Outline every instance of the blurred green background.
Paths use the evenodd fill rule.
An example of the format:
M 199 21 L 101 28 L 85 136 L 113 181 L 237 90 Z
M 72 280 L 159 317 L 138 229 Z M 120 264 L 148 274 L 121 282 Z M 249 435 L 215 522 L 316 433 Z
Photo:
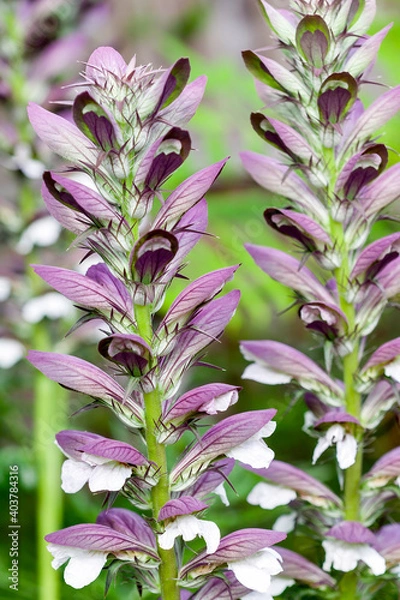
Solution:
M 0 85 L 0 166 L 1 264 L 0 275 L 12 280 L 12 295 L 1 304 L 1 335 L 13 336 L 28 347 L 74 353 L 95 362 L 95 342 L 86 337 L 63 338 L 74 320 L 52 321 L 46 317 L 36 324 L 24 323 L 19 309 L 30 296 L 48 291 L 30 273 L 28 263 L 73 264 L 74 259 L 65 254 L 71 239 L 64 232 L 54 248 L 36 248 L 22 257 L 16 250 L 22 232 L 42 211 L 39 180 L 28 178 L 19 165 L 9 166 L 20 136 L 45 163 L 47 169 L 58 162 L 35 143 L 25 118 L 24 103 L 33 97 L 39 104 L 65 97 L 59 83 L 76 80 L 80 67 L 75 56 L 62 55 L 61 64 L 37 91 L 38 70 L 30 67 L 52 42 L 79 31 L 84 37 L 80 61 L 85 61 L 95 46 L 113 44 L 128 61 L 135 52 L 139 62 L 167 66 L 181 56 L 190 57 L 193 78 L 206 72 L 209 81 L 203 103 L 189 127 L 196 150 L 167 185 L 172 188 L 197 169 L 228 156 L 232 156 L 209 197 L 209 234 L 193 251 L 185 274 L 192 279 L 212 269 L 238 263 L 242 264 L 231 286 L 241 289 L 242 301 L 220 344 L 213 344 L 207 359 L 225 370 L 220 372 L 203 368 L 194 369 L 186 382 L 187 388 L 216 380 L 244 386 L 235 411 L 269 407 L 278 408 L 276 432 L 269 442 L 277 457 L 305 468 L 338 491 L 334 464 L 330 456 L 310 470 L 313 441 L 302 432 L 304 405 L 289 386 L 269 388 L 240 378 L 246 364 L 238 350 L 239 339 L 269 338 L 283 341 L 320 359 L 319 344 L 297 319 L 296 309 L 279 314 L 292 304 L 291 292 L 270 280 L 254 265 L 242 246 L 247 242 L 285 248 L 287 240 L 268 230 L 261 215 L 267 206 L 282 206 L 282 199 L 273 197 L 254 185 L 241 166 L 237 153 L 244 149 L 272 153 L 250 128 L 249 112 L 262 109 L 251 76 L 244 70 L 240 55 L 241 49 L 271 46 L 271 39 L 254 0 L 117 0 L 106 2 L 55 1 L 51 2 L 1 2 Z M 61 428 L 88 429 L 104 435 L 129 441 L 129 434 L 105 409 L 72 416 L 86 401 L 40 379 L 24 359 L 11 368 L 0 369 L 1 444 L 0 453 L 0 478 L 2 529 L 0 568 L 0 597 L 26 600 L 46 598 L 38 588 L 37 523 L 41 509 L 43 520 L 53 511 L 60 514 L 62 526 L 94 521 L 102 506 L 103 495 L 92 496 L 85 490 L 73 495 L 63 495 L 61 508 L 58 482 L 52 474 L 47 487 L 42 488 L 38 507 L 38 474 L 58 472 L 60 459 L 52 443 L 54 432 Z M 234 490 L 227 490 L 231 505 L 227 510 L 218 500 L 208 515 L 219 524 L 223 534 L 245 526 L 270 526 L 284 510 L 264 511 L 244 501 L 256 478 L 235 469 L 232 478 Z M 388 86 L 398 83 L 400 47 L 399 2 L 378 0 L 379 11 L 372 33 L 394 20 L 394 25 L 383 44 L 373 78 Z M 20 551 L 19 592 L 8 588 L 9 546 L 6 530 L 8 519 L 8 465 L 19 465 L 20 481 Z M 368 460 L 372 460 L 398 442 L 398 430 L 392 419 L 382 423 L 377 439 L 371 440 Z M 103 598 L 105 574 L 84 590 L 73 590 L 61 582 L 60 600 Z M 374 344 L 400 334 L 396 310 L 388 309 Z M 384 130 L 382 139 L 393 149 L 391 162 L 398 161 L 400 119 L 396 118 Z M 312 537 L 305 534 L 288 540 L 288 545 L 312 557 L 322 559 Z M 109 600 L 138 598 L 130 583 L 123 581 L 109 591 Z M 32 22 L 18 28 L 19 9 L 36 4 L 37 32 Z M 377 223 L 373 237 L 398 230 L 398 223 Z M 368 104 L 382 88 L 373 85 L 364 87 L 363 96 Z M 95 20 L 85 22 L 88 13 L 95 8 L 100 10 Z M 35 408 L 35 397 L 46 395 L 46 404 Z M 59 600 L 55 587 L 47 596 L 47 600 Z M 181 288 L 178 281 L 169 294 L 171 299 Z M 181 451 L 190 438 L 184 437 L 180 445 Z M 14 122 L 15 128 L 11 136 L 9 129 Z

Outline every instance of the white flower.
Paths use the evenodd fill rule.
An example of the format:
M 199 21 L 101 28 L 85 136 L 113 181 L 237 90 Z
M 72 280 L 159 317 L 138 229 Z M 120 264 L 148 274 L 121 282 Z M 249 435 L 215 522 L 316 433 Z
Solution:
M 24 356 L 25 350 L 24 346 L 17 340 L 9 338 L 0 338 L 0 368 L 8 369 L 15 365 L 20 359 Z
M 269 437 L 275 431 L 276 425 L 275 421 L 270 421 L 248 440 L 226 452 L 226 456 L 237 460 L 254 468 L 268 468 L 275 455 L 273 452 L 262 439 L 264 437 Z
M 320 438 L 319 439 L 313 454 L 312 463 L 315 464 L 315 463 L 324 451 L 334 444 L 336 444 L 336 454 L 339 465 L 342 470 L 346 469 L 355 463 L 357 451 L 357 443 L 354 437 L 350 434 L 339 424 L 335 424 L 326 431 L 325 435 Z
M 224 485 L 224 483 L 222 483 L 214 489 L 214 494 L 215 494 L 220 498 L 222 502 L 225 506 L 229 506 L 230 505 Z
M 52 567 L 57 569 L 66 562 L 69 561 L 64 571 L 64 579 L 67 584 L 75 589 L 79 589 L 93 582 L 99 575 L 103 567 L 107 560 L 107 552 L 85 550 L 85 549 L 59 545 L 50 543 L 47 547 L 53 556 Z
M 295 580 L 280 576 L 276 576 L 271 578 L 271 584 L 266 593 L 260 593 L 255 591 L 251 592 L 245 596 L 243 596 L 242 600 L 273 600 L 274 597 L 282 594 L 286 588 L 291 586 L 295 584 Z
M 47 216 L 37 220 L 32 223 L 26 228 L 16 246 L 17 252 L 26 255 L 32 250 L 35 245 L 37 246 L 44 247 L 53 245 L 57 240 L 61 231 L 61 226 L 52 216 Z
M 374 575 L 382 575 L 386 569 L 386 564 L 384 558 L 373 548 L 367 544 L 357 543 L 351 543 L 337 539 L 329 539 L 322 542 L 326 555 L 325 561 L 323 565 L 324 570 L 329 571 L 332 567 L 337 570 L 348 572 L 354 570 L 360 560 L 366 564 Z
M 271 575 L 276 575 L 283 570 L 281 564 L 282 558 L 276 551 L 271 548 L 265 548 L 256 553 L 241 560 L 238 560 L 228 563 L 228 569 L 232 570 L 237 580 L 249 589 L 260 593 L 264 593 L 268 591 L 271 583 Z
M 10 295 L 11 291 L 11 282 L 7 277 L 1 276 L 0 277 L 0 302 L 2 302 L 6 300 Z
M 291 376 L 268 367 L 260 365 L 256 363 L 253 363 L 246 367 L 246 368 L 242 375 L 242 379 L 249 379 L 257 382 L 271 385 L 275 385 L 289 383 L 292 378 Z
M 201 409 L 208 414 L 213 415 L 219 412 L 223 412 L 227 410 L 230 406 L 236 403 L 238 399 L 238 394 L 236 390 L 221 394 L 221 395 L 214 398 L 209 402 Z
M 36 160 L 31 157 L 31 149 L 29 145 L 25 143 L 17 143 L 14 156 L 11 157 L 7 164 L 7 167 L 14 170 L 20 170 L 28 179 L 40 179 L 45 169 L 45 167 L 40 161 Z
M 211 521 L 201 520 L 193 515 L 179 515 L 174 520 L 167 524 L 164 533 L 160 534 L 158 538 L 159 546 L 164 549 L 171 549 L 176 538 L 181 535 L 186 542 L 192 540 L 197 536 L 201 537 L 205 540 L 208 554 L 214 553 L 218 548 L 220 541 L 220 531 L 217 525 Z
M 25 321 L 29 323 L 38 323 L 45 317 L 52 319 L 57 319 L 74 315 L 74 310 L 71 301 L 60 294 L 56 292 L 51 292 L 31 299 L 26 302 L 22 309 L 22 315 Z
M 80 490 L 87 483 L 91 492 L 106 491 L 119 491 L 123 486 L 132 473 L 132 467 L 112 460 L 83 453 L 82 457 L 85 461 L 77 461 L 70 458 L 63 463 L 61 475 L 62 483 L 61 487 L 67 493 L 74 493 Z
M 400 357 L 396 357 L 396 359 L 395 359 L 389 363 L 384 367 L 384 372 L 387 377 L 390 377 L 397 382 L 400 382 Z
M 312 411 L 306 411 L 304 415 L 304 423 L 302 429 L 302 430 L 308 434 L 310 434 L 310 430 L 314 430 L 315 421 L 316 423 L 317 419 Z
M 400 565 L 398 565 L 396 566 L 390 570 L 390 572 L 396 575 L 400 578 Z
M 264 509 L 272 509 L 278 506 L 286 505 L 296 498 L 297 494 L 294 490 L 278 485 L 260 482 L 253 489 L 249 494 L 247 498 L 247 502 L 252 505 L 257 505 Z
M 295 511 L 280 516 L 275 522 L 271 528 L 275 531 L 279 531 L 285 533 L 290 533 L 295 529 L 297 514 Z

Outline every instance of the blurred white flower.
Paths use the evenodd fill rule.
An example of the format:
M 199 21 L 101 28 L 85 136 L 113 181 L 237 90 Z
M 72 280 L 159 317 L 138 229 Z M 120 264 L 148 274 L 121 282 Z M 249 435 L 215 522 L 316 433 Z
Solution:
M 34 246 L 45 247 L 53 245 L 57 240 L 61 232 L 61 225 L 50 216 L 47 216 L 36 220 L 29 225 L 22 234 L 16 246 L 16 250 L 21 254 L 25 255 L 32 251 Z
M 3 337 L 4 338 L 0 338 L 0 368 L 7 369 L 13 366 L 23 357 L 25 353 L 25 349 L 22 343 L 17 340 Z
M 0 302 L 6 301 L 9 296 L 10 296 L 11 290 L 11 281 L 6 277 L 0 276 Z
M 24 320 L 29 323 L 38 323 L 45 317 L 51 319 L 55 319 L 72 317 L 74 313 L 72 302 L 57 292 L 50 292 L 48 293 L 28 300 L 24 305 L 22 309 L 22 315 Z
M 273 531 L 279 531 L 285 533 L 290 533 L 295 529 L 297 514 L 295 511 L 291 511 L 290 513 L 282 515 L 276 520 L 272 527 Z
M 289 488 L 283 486 L 260 482 L 253 489 L 249 494 L 247 498 L 247 502 L 252 505 L 257 505 L 264 509 L 271 509 L 288 504 L 298 496 L 295 491 Z

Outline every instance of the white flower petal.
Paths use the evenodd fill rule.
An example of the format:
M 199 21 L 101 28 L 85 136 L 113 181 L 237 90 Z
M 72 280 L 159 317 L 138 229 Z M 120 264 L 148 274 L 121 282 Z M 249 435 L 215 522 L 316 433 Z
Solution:
M 24 356 L 25 350 L 24 346 L 17 340 L 9 338 L 0 338 L 0 368 L 8 369 L 15 365 L 20 359 Z
M 267 592 L 270 586 L 271 578 L 269 573 L 265 573 L 261 570 L 246 564 L 243 561 L 230 564 L 228 562 L 228 567 L 233 571 L 237 580 L 244 585 L 244 586 L 259 592 Z
M 205 540 L 206 544 L 206 550 L 209 555 L 217 551 L 220 541 L 220 531 L 218 527 L 214 522 L 210 521 L 203 520 L 199 520 L 199 535 Z
M 263 482 L 259 482 L 249 494 L 247 498 L 247 502 L 252 505 L 257 505 L 264 509 L 272 509 L 278 506 L 286 505 L 297 497 L 296 492 L 292 489 L 277 485 L 270 484 Z
M 231 405 L 236 403 L 238 399 L 238 394 L 236 390 L 234 391 L 228 392 L 217 397 L 212 399 L 212 400 L 203 406 L 203 410 L 208 414 L 213 415 L 224 411 L 228 409 Z
M 90 491 L 94 492 L 107 490 L 108 491 L 119 491 L 124 485 L 126 481 L 132 474 L 132 467 L 124 465 L 115 461 L 111 461 L 104 464 L 95 466 L 90 475 L 88 484 Z
M 161 548 L 167 550 L 173 548 L 175 539 L 181 534 L 175 520 L 167 525 L 164 532 L 158 536 L 158 543 Z
M 92 469 L 88 464 L 78 461 L 72 459 L 68 459 L 63 463 L 61 473 L 61 487 L 65 493 L 75 493 L 82 489 L 89 479 Z
M 81 460 L 93 467 L 98 465 L 102 465 L 110 462 L 110 458 L 99 456 L 84 452 L 82 452 L 81 456 Z
M 254 438 L 255 439 L 269 437 L 275 432 L 276 428 L 277 425 L 275 421 L 269 421 L 260 431 Z
M 330 444 L 327 439 L 324 436 L 319 438 L 316 446 L 314 450 L 312 460 L 312 464 L 314 465 L 318 459 L 322 454 L 324 452 L 330 447 Z
M 396 359 L 389 363 L 384 367 L 384 372 L 387 377 L 391 377 L 393 379 L 397 382 L 400 382 L 400 357 L 397 357 Z
M 85 586 L 93 582 L 99 575 L 103 567 L 107 560 L 107 553 L 96 551 L 89 551 L 81 549 L 77 549 L 74 555 L 70 560 L 64 571 L 64 579 L 67 584 L 76 589 L 80 589 Z
M 326 558 L 323 567 L 326 570 L 330 570 L 331 566 L 337 570 L 348 572 L 355 569 L 359 560 L 363 561 L 371 570 L 374 575 L 382 575 L 386 570 L 386 564 L 384 558 L 373 548 L 366 544 L 353 544 L 345 542 L 341 540 L 325 540 L 322 544 L 326 552 Z
M 345 436 L 345 430 L 341 425 L 337 424 L 336 424 L 332 426 L 326 431 L 326 432 L 325 436 L 330 445 L 337 443 L 343 440 Z
M 304 415 L 304 424 L 302 428 L 307 434 L 311 428 L 313 428 L 316 421 L 317 420 L 315 416 L 312 412 L 313 411 L 306 411 Z
M 214 491 L 213 493 L 217 495 L 225 506 L 229 506 L 230 504 L 224 485 L 224 483 L 221 483 Z
M 271 583 L 271 575 L 276 575 L 282 571 L 281 558 L 279 554 L 271 548 L 266 548 L 250 556 L 241 560 L 228 563 L 228 569 L 232 570 L 239 582 L 249 589 L 260 593 L 264 593 L 268 591 Z
M 292 586 L 295 584 L 295 580 L 290 578 L 279 575 L 272 577 L 270 587 L 268 591 L 273 597 L 281 595 L 287 588 Z
M 56 569 L 67 561 L 69 561 L 64 572 L 64 579 L 67 584 L 77 589 L 79 589 L 93 582 L 98 576 L 107 560 L 107 552 L 96 551 L 92 551 L 79 548 L 59 545 L 50 543 L 47 547 L 53 556 L 52 566 Z
M 400 576 L 400 565 L 398 565 L 396 566 L 390 570 L 390 573 L 392 573 L 398 576 L 399 578 Z
M 289 383 L 292 378 L 288 375 L 260 365 L 256 363 L 253 363 L 246 367 L 246 368 L 242 375 L 242 379 L 250 379 L 260 383 L 264 383 L 272 385 L 282 384 Z
M 355 463 L 356 459 L 357 451 L 357 443 L 354 437 L 347 432 L 343 440 L 337 442 L 336 446 L 337 448 L 336 452 L 338 463 L 341 469 L 345 470 L 346 469 Z
M 177 517 L 175 521 L 177 523 L 179 531 L 185 541 L 190 541 L 194 539 L 199 533 L 199 529 L 198 520 L 194 515 L 183 515 Z
M 268 468 L 275 455 L 274 453 L 263 440 L 251 438 L 245 442 L 231 449 L 226 455 L 227 456 L 249 465 L 255 468 Z
M 376 576 L 382 575 L 386 570 L 386 563 L 384 558 L 373 548 L 367 545 L 363 545 L 363 546 L 360 550 L 360 558 L 370 569 L 372 573 Z
M 248 594 L 247 593 L 244 597 L 243 595 L 241 600 L 273 600 L 273 596 L 268 592 L 264 593 L 261 593 L 253 591 Z
M 71 555 L 72 548 L 59 545 L 51 543 L 50 542 L 47 546 L 48 551 L 53 555 L 53 560 L 51 564 L 54 569 L 57 569 L 69 559 Z
M 158 540 L 160 547 L 164 549 L 171 549 L 177 536 L 181 535 L 185 541 L 190 541 L 198 536 L 203 537 L 207 546 L 207 553 L 211 553 L 215 552 L 219 545 L 220 539 L 220 532 L 218 527 L 214 522 L 201 520 L 193 515 L 184 515 L 176 517 L 173 522 L 167 523 L 164 533 L 158 536 Z
M 320 437 L 314 450 L 312 461 L 313 465 L 325 450 L 334 444 L 340 445 L 347 436 L 345 429 L 340 424 L 335 424 L 327 430 L 324 436 Z M 340 453 L 340 460 L 346 464 L 351 458 L 354 447 L 354 443 L 350 440 L 345 443 L 344 445 L 337 448 L 338 461 Z M 354 464 L 351 461 L 350 464 Z M 341 467 L 342 468 L 348 468 L 346 467 Z
M 329 539 L 322 542 L 323 547 L 326 553 L 326 557 L 323 566 L 324 570 L 329 571 L 332 567 L 337 570 L 348 572 L 354 570 L 357 566 L 359 558 L 359 548 L 360 544 L 350 544 L 341 540 Z
M 292 512 L 280 516 L 275 522 L 271 528 L 275 531 L 279 531 L 285 533 L 290 533 L 295 529 L 297 513 L 293 511 Z

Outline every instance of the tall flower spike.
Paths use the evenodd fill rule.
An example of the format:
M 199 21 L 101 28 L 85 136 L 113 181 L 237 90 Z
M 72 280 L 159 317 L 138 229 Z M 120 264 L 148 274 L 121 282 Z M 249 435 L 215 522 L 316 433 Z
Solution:
M 290 289 L 295 296 L 301 322 L 319 337 L 325 367 L 280 341 L 243 341 L 240 347 L 245 358 L 251 362 L 242 376 L 266 384 L 291 384 L 305 391 L 304 399 L 308 408 L 305 431 L 319 438 L 311 461 L 315 463 L 331 445 L 335 446 L 339 480 L 343 488 L 342 499 L 321 490 L 310 480 L 309 495 L 305 489 L 308 474 L 278 461 L 268 469 L 255 470 L 263 478 L 249 495 L 248 501 L 268 509 L 288 502 L 296 510 L 303 499 L 310 503 L 291 515 L 300 528 L 305 523 L 311 527 L 328 552 L 323 568 L 337 570 L 338 596 L 341 600 L 360 600 L 380 586 L 374 579 L 385 573 L 384 559 L 378 553 L 374 532 L 369 530 L 384 513 L 385 503 L 395 496 L 399 477 L 397 448 L 381 458 L 363 478 L 363 449 L 384 417 L 398 404 L 400 351 L 399 338 L 385 342 L 377 350 L 367 337 L 375 331 L 385 307 L 400 294 L 399 232 L 367 243 L 374 224 L 399 196 L 400 178 L 399 163 L 388 168 L 389 151 L 375 133 L 400 110 L 400 86 L 386 91 L 366 108 L 359 95 L 372 76 L 372 70 L 379 48 L 391 29 L 389 25 L 371 37 L 366 34 L 376 13 L 376 1 L 290 0 L 290 10 L 273 8 L 266 0 L 260 0 L 261 8 L 287 63 L 247 50 L 243 54 L 245 64 L 254 77 L 265 111 L 251 114 L 251 123 L 257 134 L 276 151 L 277 158 L 247 151 L 242 153 L 242 163 L 252 178 L 269 192 L 284 198 L 280 208 L 267 207 L 264 213 L 267 224 L 295 244 L 296 258 L 280 250 L 249 244 L 245 247 L 258 266 L 269 276 Z M 371 570 L 353 571 L 360 560 L 367 564 Z M 390 569 L 384 578 L 395 579 L 395 569 Z
M 71 429 L 57 434 L 57 443 L 67 457 L 62 470 L 62 488 L 68 493 L 78 492 L 86 483 L 92 492 L 106 492 L 108 500 L 117 503 L 119 494 L 126 497 L 133 510 L 112 508 L 100 514 L 96 524 L 76 525 L 47 536 L 55 569 L 65 563 L 64 580 L 77 589 L 91 583 L 111 559 L 109 574 L 116 573 L 122 564 L 142 596 L 143 589 L 165 600 L 180 600 L 207 590 L 213 568 L 191 582 L 192 593 L 180 590 L 187 585 L 187 574 L 205 554 L 218 569 L 224 563 L 244 582 L 239 591 L 267 590 L 271 575 L 281 571 L 279 555 L 268 546 L 284 539 L 285 534 L 264 530 L 235 532 L 229 554 L 226 537 L 220 542 L 219 526 L 202 515 L 209 507 L 203 500 L 212 493 L 230 506 L 223 484 L 237 461 L 266 469 L 274 455 L 263 440 L 274 432 L 273 409 L 230 416 L 211 427 L 201 438 L 196 429 L 200 418 L 224 412 L 238 400 L 238 387 L 216 382 L 179 393 L 183 378 L 209 345 L 220 337 L 239 304 L 237 289 L 217 298 L 238 267 L 228 267 L 203 275 L 187 286 L 168 307 L 164 307 L 165 296 L 175 277 L 180 276 L 187 255 L 207 229 L 207 205 L 204 197 L 227 161 L 222 160 L 189 177 L 166 196 L 164 182 L 183 163 L 191 149 L 190 134 L 183 128 L 194 114 L 204 92 L 204 76 L 188 84 L 190 67 L 188 59 L 180 59 L 168 70 L 136 65 L 136 58 L 127 64 L 113 48 L 99 48 L 89 57 L 83 76 L 85 90 L 77 95 L 72 105 L 72 122 L 34 105 L 27 110 L 36 132 L 49 147 L 70 162 L 66 173 L 44 173 L 43 196 L 50 213 L 77 237 L 76 244 L 99 260 L 83 274 L 53 266 L 34 265 L 35 272 L 58 292 L 76 304 L 84 314 L 73 329 L 94 319 L 103 321 L 103 336 L 97 346 L 105 371 L 81 358 L 31 350 L 28 360 L 51 379 L 92 399 L 88 407 L 105 406 L 126 425 L 128 440 L 133 428 L 137 434 L 130 443 Z M 190 430 L 195 442 L 173 465 L 167 455 L 168 447 Z M 206 551 L 188 558 L 181 538 L 188 543 L 196 537 L 204 539 Z M 247 552 L 232 551 L 235 539 Z M 234 594 L 238 583 L 234 577 L 230 586 Z M 146 509 L 146 521 L 137 513 Z M 257 577 L 256 588 L 251 579 Z

